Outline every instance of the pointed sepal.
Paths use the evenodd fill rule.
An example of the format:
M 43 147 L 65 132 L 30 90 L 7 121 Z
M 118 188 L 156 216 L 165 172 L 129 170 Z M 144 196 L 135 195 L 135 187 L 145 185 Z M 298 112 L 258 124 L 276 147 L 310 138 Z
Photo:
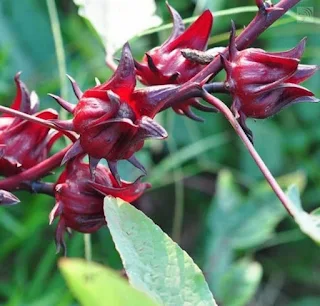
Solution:
M 112 89 L 114 93 L 121 95 L 122 98 L 125 99 L 129 98 L 130 95 L 134 89 L 136 82 L 135 66 L 134 61 L 129 44 L 127 43 L 123 46 L 121 58 L 117 69 L 110 80 L 102 84 L 95 87 L 95 90 L 100 90 L 104 91 L 105 90 Z M 84 97 L 88 95 L 85 91 Z
M 235 58 L 238 52 L 236 45 L 236 41 L 235 43 L 236 37 L 236 29 L 234 21 L 232 19 L 231 23 L 231 27 L 229 43 L 229 59 L 231 63 Z
M 99 163 L 100 159 L 96 158 L 93 157 L 89 155 L 89 164 L 91 176 L 94 181 L 95 177 L 96 169 Z
M 317 71 L 320 69 L 320 66 L 314 65 L 304 65 L 300 64 L 302 65 L 298 65 L 298 68 L 296 72 L 290 78 L 286 80 L 286 83 L 293 83 L 298 84 L 303 82 L 309 78 Z
M 51 211 L 49 215 L 49 225 L 51 225 L 55 219 L 56 218 L 61 215 L 62 211 L 62 204 L 61 202 L 57 202 Z M 56 187 L 57 189 L 57 186 Z
M 172 31 L 170 35 L 167 40 L 163 43 L 163 46 L 168 44 L 177 38 L 185 31 L 185 27 L 182 19 L 180 15 L 173 7 L 169 5 L 168 1 L 166 1 L 166 5 L 171 15 L 173 22 L 173 26 Z
M 147 172 L 145 168 L 133 154 L 128 160 L 128 162 L 129 162 L 134 166 L 144 173 L 144 175 L 147 175 Z
M 140 176 L 135 182 L 131 183 L 126 182 L 122 182 L 122 186 L 120 187 L 115 187 L 107 186 L 93 182 L 89 182 L 89 183 L 93 189 L 94 189 L 98 192 L 104 195 L 111 195 L 114 197 L 119 197 L 123 199 L 128 202 L 131 202 L 135 200 L 141 196 L 145 190 L 151 187 L 152 186 L 148 183 L 142 183 L 140 179 L 144 176 Z
M 120 176 L 118 172 L 117 165 L 117 161 L 107 161 L 110 171 L 112 174 L 117 183 L 118 186 L 121 187 L 121 183 Z
M 67 101 L 56 95 L 52 94 L 49 93 L 48 95 L 57 101 L 60 105 L 62 107 L 70 113 L 73 113 L 76 106 L 76 105 L 73 104 Z
M 69 75 L 67 73 L 66 77 L 67 76 L 72 86 L 74 93 L 79 100 L 80 100 L 83 95 L 83 93 L 80 88 L 76 81 Z
M 7 205 L 9 206 L 17 204 L 21 201 L 14 195 L 12 193 L 5 190 L 0 190 L 0 205 Z
M 62 161 L 61 164 L 62 165 L 66 163 L 73 158 L 83 153 L 84 153 L 84 151 L 80 143 L 80 142 L 79 138 L 71 147 L 64 156 Z
M 137 125 L 139 126 L 139 130 L 137 134 L 137 137 L 142 140 L 150 138 L 155 139 L 164 139 L 168 137 L 168 135 L 165 129 L 159 124 L 154 120 L 146 116 L 143 116 L 139 121 L 138 119 Z
M 144 55 L 146 55 L 148 66 L 151 71 L 156 74 L 160 73 L 159 72 L 159 70 L 156 66 L 152 58 L 152 56 L 147 53 Z
M 204 50 L 207 46 L 207 42 L 210 35 L 213 22 L 213 17 L 212 13 L 208 10 L 206 10 L 199 16 L 197 20 L 193 23 L 179 36 L 174 40 L 167 44 L 161 47 L 161 50 L 165 52 L 173 50 L 177 48 L 188 48 L 200 50 Z
M 57 127 L 64 130 L 70 131 L 74 131 L 73 119 L 67 120 L 51 119 L 53 120 L 47 120 L 52 123 Z
M 57 226 L 55 234 L 56 253 L 57 254 L 59 254 L 61 251 L 64 257 L 65 256 L 67 255 L 67 249 L 64 237 L 64 235 L 67 229 L 63 218 L 60 218 L 60 219 Z
M 184 115 L 185 115 L 191 119 L 198 122 L 204 122 L 204 119 L 198 116 L 191 110 L 189 106 L 187 106 L 182 109 Z
M 299 43 L 297 46 L 287 51 L 279 52 L 275 52 L 271 53 L 271 54 L 282 57 L 290 58 L 294 58 L 299 59 L 301 58 L 306 46 L 307 39 L 305 36 Z

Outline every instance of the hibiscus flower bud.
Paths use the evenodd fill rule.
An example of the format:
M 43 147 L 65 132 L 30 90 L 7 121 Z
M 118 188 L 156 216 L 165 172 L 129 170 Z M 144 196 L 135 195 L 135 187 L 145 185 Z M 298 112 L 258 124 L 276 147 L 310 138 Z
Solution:
M 47 158 L 49 152 L 53 144 L 60 135 L 60 134 L 45 127 L 35 123 L 14 117 L 8 114 L 3 114 L 0 118 L 0 145 L 1 149 L 0 160 L 0 174 L 7 176 L 16 174 L 37 164 Z M 15 81 L 17 89 L 16 96 L 11 108 L 34 116 L 42 119 L 49 120 L 55 119 L 59 116 L 56 111 L 52 109 L 48 109 L 37 113 L 39 102 L 37 95 L 33 92 L 30 94 L 24 83 L 20 79 L 20 72 L 15 77 Z
M 75 131 L 80 137 L 64 157 L 63 163 L 83 153 L 88 154 L 92 174 L 100 159 L 106 159 L 112 172 L 120 184 L 119 177 L 117 173 L 117 160 L 126 159 L 145 173 L 144 167 L 134 158 L 134 153 L 142 148 L 145 140 L 149 138 L 158 139 L 163 139 L 167 137 L 167 132 L 153 119 L 157 112 L 161 110 L 164 99 L 178 91 L 178 86 L 170 85 L 156 86 L 144 89 L 135 89 L 136 82 L 133 58 L 128 43 L 123 48 L 122 54 L 118 68 L 110 80 L 102 84 L 89 89 L 82 93 L 72 78 L 72 84 L 79 101 L 77 105 L 73 105 L 59 97 L 53 96 L 59 104 L 73 114 L 73 119 L 66 121 L 53 120 L 54 124 L 62 128 Z
M 56 231 L 56 240 L 57 250 L 59 251 L 61 247 L 65 250 L 64 234 L 67 229 L 71 229 L 85 233 L 91 233 L 96 231 L 106 223 L 103 210 L 103 200 L 106 195 L 110 195 L 114 197 L 118 197 L 128 202 L 132 202 L 142 195 L 145 190 L 150 187 L 150 184 L 141 182 L 140 178 L 132 183 L 121 181 L 122 188 L 118 186 L 113 176 L 107 168 L 101 165 L 97 166 L 95 174 L 95 182 L 91 180 L 90 166 L 82 161 L 82 157 L 77 157 L 66 164 L 66 168 L 60 176 L 55 186 L 55 193 L 56 203 L 50 214 L 49 219 L 51 224 L 56 217 L 60 217 Z
M 206 49 L 213 22 L 213 17 L 211 12 L 207 9 L 186 31 L 181 17 L 177 11 L 167 4 L 169 10 L 173 20 L 173 29 L 171 34 L 167 40 L 160 46 L 154 48 L 146 53 L 141 63 L 135 62 L 136 71 L 139 79 L 144 85 L 182 84 L 189 80 L 199 72 L 204 66 L 204 65 L 186 58 L 182 53 L 185 49 L 201 50 L 202 51 Z M 215 111 L 210 107 L 204 106 L 196 99 L 188 99 L 173 107 L 174 111 L 181 115 L 185 115 L 197 121 L 203 121 L 191 111 L 190 106 L 203 111 Z
M 261 119 L 269 117 L 277 113 L 285 107 L 300 102 L 317 102 L 319 101 L 311 91 L 299 85 L 302 82 L 309 78 L 318 70 L 318 66 L 312 65 L 301 65 L 300 60 L 305 47 L 306 40 L 304 39 L 294 48 L 285 52 L 269 53 L 261 49 L 251 48 L 240 51 L 237 50 L 235 42 L 235 29 L 233 24 L 231 34 L 229 48 L 229 60 L 223 57 L 222 58 L 227 74 L 225 85 L 229 90 L 233 98 L 232 109 L 249 136 L 252 136 L 250 131 L 245 124 L 245 120 L 247 117 Z

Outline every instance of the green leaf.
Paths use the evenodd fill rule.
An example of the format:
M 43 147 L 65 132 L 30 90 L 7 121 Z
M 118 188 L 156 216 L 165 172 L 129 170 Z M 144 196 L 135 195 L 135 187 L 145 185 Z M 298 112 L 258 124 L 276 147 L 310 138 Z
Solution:
M 227 306 L 225 298 L 232 299 L 225 294 L 223 289 L 226 275 L 229 275 L 228 282 L 232 282 L 237 283 L 239 287 L 246 286 L 246 278 L 240 279 L 234 271 L 239 270 L 233 266 L 237 250 L 243 250 L 256 247 L 267 241 L 275 235 L 274 231 L 276 226 L 287 214 L 285 210 L 266 182 L 256 184 L 250 189 L 252 190 L 247 197 L 244 197 L 239 190 L 231 172 L 225 170 L 220 172 L 217 183 L 217 190 L 209 209 L 205 231 L 204 268 L 210 288 L 214 292 L 217 299 Z M 290 184 L 295 181 L 302 190 L 305 183 L 305 175 L 300 172 L 296 172 L 279 178 L 281 186 L 286 188 Z M 243 305 L 249 302 L 252 295 L 248 293 L 234 298 L 243 301 Z M 247 268 L 258 265 L 253 262 L 245 261 L 247 262 L 239 264 L 241 269 Z M 251 282 L 257 286 L 260 279 L 257 272 L 256 283 Z
M 247 304 L 247 302 L 251 300 L 255 293 L 258 287 L 262 277 L 262 268 L 260 264 L 256 262 L 252 262 L 248 260 L 242 260 L 232 265 L 232 266 L 224 276 L 222 280 L 220 285 L 221 299 L 224 305 L 231 306 L 243 306 Z
M 118 198 L 106 197 L 104 204 L 104 210 L 107 223 L 116 246 L 121 256 L 125 268 L 131 284 L 138 289 L 143 291 L 162 304 L 169 306 L 190 305 L 216 305 L 208 286 L 201 271 L 189 256 L 156 225 L 139 210 Z
M 275 228 L 282 219 L 287 216 L 287 213 L 267 182 L 263 181 L 262 183 L 257 183 L 252 187 L 247 199 L 238 209 L 238 220 L 239 224 L 236 225 L 236 229 L 230 241 L 234 249 L 245 249 L 258 246 L 267 240 L 273 237 Z M 306 178 L 303 172 L 298 171 L 277 178 L 278 182 L 283 189 L 287 189 L 293 182 L 299 187 L 299 190 L 303 190 L 306 184 Z
M 143 305 L 150 306 L 156 306 L 156 303 L 143 293 L 133 288 L 121 277 L 113 271 L 105 267 L 95 263 L 89 262 L 79 259 L 67 259 L 65 258 L 60 260 L 59 267 L 70 289 L 78 300 L 80 301 L 81 305 L 96 306 L 112 305 L 113 306 L 128 306 L 126 305 L 139 306 Z
M 291 201 L 290 209 L 292 212 L 295 221 L 299 226 L 302 232 L 303 232 L 311 238 L 318 243 L 320 243 L 320 210 L 319 208 L 310 214 L 304 211 L 301 204 L 300 195 L 298 188 L 293 184 L 289 189 L 287 193 L 288 196 Z

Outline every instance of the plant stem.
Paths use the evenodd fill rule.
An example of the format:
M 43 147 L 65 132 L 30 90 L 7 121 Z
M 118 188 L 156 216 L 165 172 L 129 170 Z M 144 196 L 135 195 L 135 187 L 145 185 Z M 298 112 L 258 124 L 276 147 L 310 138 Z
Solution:
M 91 234 L 87 233 L 84 233 L 84 237 L 83 235 L 84 241 L 84 245 L 85 259 L 88 261 L 92 261 L 92 247 L 91 238 Z
M 110 56 L 110 54 L 106 54 L 105 58 L 105 62 L 108 67 L 114 72 L 117 70 L 117 66 L 118 67 L 113 58 L 113 57 L 112 53 Z
M 173 175 L 175 183 L 175 197 L 174 214 L 173 218 L 172 239 L 177 243 L 179 243 L 181 239 L 181 234 L 183 225 L 184 207 L 184 193 L 183 174 L 182 169 L 179 165 L 177 168 L 173 170 Z M 168 112 L 168 130 L 172 133 L 174 126 L 175 115 L 174 112 Z M 168 147 L 170 155 L 174 153 L 177 149 L 175 141 L 173 137 L 169 137 L 168 142 Z
M 38 182 L 36 181 L 29 184 L 24 184 L 26 183 L 21 184 L 24 186 L 27 185 L 32 193 L 37 193 L 46 194 L 52 196 L 54 196 L 54 185 L 55 185 L 54 183 Z M 23 186 L 22 188 L 19 189 L 23 189 Z
M 203 87 L 207 92 L 212 93 L 229 93 L 229 91 L 225 86 L 224 82 L 213 82 L 211 83 L 205 84 Z
M 62 37 L 61 33 L 59 20 L 56 7 L 55 0 L 46 0 L 50 21 L 54 41 L 58 67 L 60 83 L 61 90 L 60 95 L 66 99 L 67 99 L 68 95 L 68 84 L 66 76 L 67 73 L 66 68 L 66 63 L 65 54 Z M 67 112 L 61 107 L 60 114 L 60 119 L 67 119 Z
M 35 181 L 46 175 L 56 168 L 60 166 L 62 160 L 67 151 L 70 149 L 71 145 L 69 145 L 61 151 L 41 162 L 35 166 L 24 171 L 18 174 L 4 179 L 0 181 L 0 188 L 9 191 L 16 190 L 20 188 L 22 183 L 25 182 Z
M 258 153 L 242 128 L 236 119 L 231 111 L 223 102 L 218 99 L 214 97 L 204 90 L 203 98 L 209 103 L 218 109 L 226 118 L 232 126 L 242 141 L 262 173 L 269 184 L 289 214 L 293 217 L 293 212 L 291 208 L 292 206 L 290 201 L 275 179 L 266 165 Z
M 3 106 L 0 105 L 0 112 L 6 113 L 25 120 L 44 126 L 48 128 L 54 129 L 61 132 L 61 133 L 67 137 L 73 142 L 77 140 L 77 137 L 74 132 L 68 131 L 64 129 L 57 126 L 48 120 L 45 120 L 38 117 L 21 112 L 7 107 Z
M 27 181 L 23 181 L 14 189 L 19 190 L 25 190 L 35 194 L 46 194 L 50 196 L 54 196 L 55 193 L 54 188 L 55 183 L 50 183 L 38 181 L 31 181 L 33 182 Z M 2 182 L 3 181 L 0 181 L 0 185 Z
M 0 105 L 0 112 L 1 112 L 13 115 L 13 116 L 32 122 L 37 123 L 43 126 L 57 130 L 63 130 L 61 129 L 60 129 L 52 123 L 50 121 L 42 119 L 38 117 L 27 114 L 10 108 L 3 106 Z

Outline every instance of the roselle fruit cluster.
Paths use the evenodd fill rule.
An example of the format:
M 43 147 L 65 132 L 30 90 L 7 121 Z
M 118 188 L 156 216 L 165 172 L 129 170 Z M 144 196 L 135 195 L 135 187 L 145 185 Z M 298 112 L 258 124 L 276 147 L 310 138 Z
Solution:
M 314 65 L 304 65 L 300 64 L 300 60 L 305 48 L 306 40 L 305 38 L 294 48 L 288 51 L 273 53 L 265 51 L 261 49 L 253 48 L 238 51 L 235 42 L 235 28 L 233 23 L 230 37 L 229 52 L 229 60 L 222 56 L 223 63 L 227 74 L 227 78 L 225 84 L 233 98 L 233 103 L 231 108 L 239 119 L 244 128 L 252 138 L 252 134 L 246 126 L 245 123 L 246 118 L 264 119 L 276 114 L 285 107 L 296 103 L 305 102 L 317 102 L 319 101 L 310 90 L 298 85 L 310 77 L 318 70 L 318 66 Z
M 222 49 L 220 56 L 217 52 L 212 58 L 213 63 L 202 58 L 213 51 L 206 52 L 213 22 L 213 14 L 207 10 L 193 23 L 186 30 L 180 15 L 173 8 L 167 5 L 173 20 L 173 30 L 168 39 L 161 45 L 146 52 L 141 62 L 134 59 L 128 43 L 124 45 L 118 67 L 110 79 L 83 92 L 72 77 L 68 76 L 78 101 L 77 104 L 73 104 L 56 95 L 51 95 L 70 115 L 70 120 L 59 120 L 56 110 L 48 109 L 38 112 L 39 102 L 34 91 L 30 94 L 26 86 L 20 79 L 20 73 L 15 78 L 17 93 L 10 110 L 2 108 L 3 113 L 0 119 L 0 174 L 6 177 L 0 183 L 0 204 L 7 205 L 17 204 L 20 200 L 9 191 L 19 189 L 26 189 L 33 192 L 42 192 L 53 196 L 56 202 L 49 216 L 50 225 L 58 218 L 55 238 L 57 248 L 66 250 L 64 237 L 66 231 L 74 230 L 85 233 L 93 233 L 106 223 L 103 208 L 103 200 L 105 196 L 118 197 L 130 203 L 138 199 L 151 185 L 141 181 L 142 176 L 133 182 L 126 182 L 118 175 L 117 164 L 120 160 L 126 160 L 142 171 L 146 176 L 146 168 L 137 160 L 135 153 L 142 149 L 147 139 L 164 139 L 168 137 L 166 130 L 155 119 L 156 115 L 166 109 L 171 109 L 177 113 L 198 121 L 202 120 L 191 108 L 203 111 L 216 111 L 216 104 L 210 99 L 206 100 L 213 105 L 203 105 L 200 99 L 206 97 L 207 91 L 229 93 L 233 99 L 231 109 L 250 139 L 252 135 L 245 122 L 247 118 L 263 119 L 274 115 L 287 106 L 301 102 L 319 102 L 312 92 L 299 85 L 318 71 L 318 66 L 301 64 L 300 60 L 305 47 L 305 38 L 294 48 L 288 51 L 273 53 L 254 48 L 238 50 L 236 41 L 234 25 L 232 29 L 227 53 Z M 208 82 L 216 73 L 205 73 L 220 60 L 226 72 L 226 80 L 221 85 Z M 73 143 L 69 146 L 50 157 L 50 151 L 55 142 L 63 135 L 68 137 Z M 64 168 L 57 181 L 50 184 L 41 180 L 61 164 Z M 276 8 L 258 0 L 259 13 L 266 16 Z M 186 49 L 194 53 L 196 57 L 187 57 Z M 99 163 L 102 159 L 106 160 L 108 167 Z M 146 87 L 138 86 L 137 80 Z
M 185 83 L 203 69 L 204 65 L 191 61 L 184 57 L 180 51 L 189 48 L 195 50 L 202 51 L 206 50 L 213 22 L 213 14 L 208 10 L 201 14 L 197 20 L 186 30 L 181 17 L 176 10 L 167 4 L 169 10 L 173 20 L 173 31 L 167 40 L 160 46 L 154 48 L 146 53 L 141 63 L 135 61 L 136 72 L 139 80 L 146 85 L 181 84 Z M 192 112 L 191 107 L 204 111 L 213 111 L 213 109 L 207 106 L 201 104 L 197 98 L 185 100 L 173 106 L 173 110 L 178 114 L 185 115 L 190 118 L 197 121 L 202 121 L 202 119 Z
M 9 114 L 3 114 L 0 118 L 0 175 L 8 176 L 16 174 L 34 166 L 48 157 L 48 153 L 56 140 L 61 137 L 61 133 L 35 123 L 21 119 Z M 16 85 L 16 96 L 11 108 L 36 117 L 47 120 L 53 120 L 58 118 L 58 113 L 52 109 L 48 109 L 38 112 L 39 104 L 38 96 L 34 92 L 30 94 L 25 84 L 20 79 L 20 72 L 14 78 Z
M 149 138 L 158 139 L 163 139 L 167 137 L 167 131 L 153 119 L 156 114 L 159 110 L 160 102 L 177 91 L 177 86 L 163 86 L 145 89 L 146 90 L 135 89 L 136 83 L 136 78 L 133 58 L 128 43 L 123 48 L 122 54 L 118 68 L 111 79 L 102 84 L 89 89 L 82 94 L 79 90 L 75 90 L 79 99 L 78 105 L 73 105 L 59 97 L 54 97 L 58 103 L 73 115 L 73 119 L 66 121 L 51 121 L 58 126 L 67 130 L 74 131 L 79 135 L 78 139 L 64 157 L 63 162 L 67 162 L 73 158 L 82 154 L 88 154 L 89 158 L 91 171 L 94 175 L 95 169 L 100 159 L 106 159 L 110 169 L 120 186 L 120 179 L 117 170 L 117 162 L 120 160 L 127 160 L 140 169 L 145 172 L 143 167 L 133 155 L 142 148 L 145 140 Z M 79 87 L 73 83 L 75 88 Z

